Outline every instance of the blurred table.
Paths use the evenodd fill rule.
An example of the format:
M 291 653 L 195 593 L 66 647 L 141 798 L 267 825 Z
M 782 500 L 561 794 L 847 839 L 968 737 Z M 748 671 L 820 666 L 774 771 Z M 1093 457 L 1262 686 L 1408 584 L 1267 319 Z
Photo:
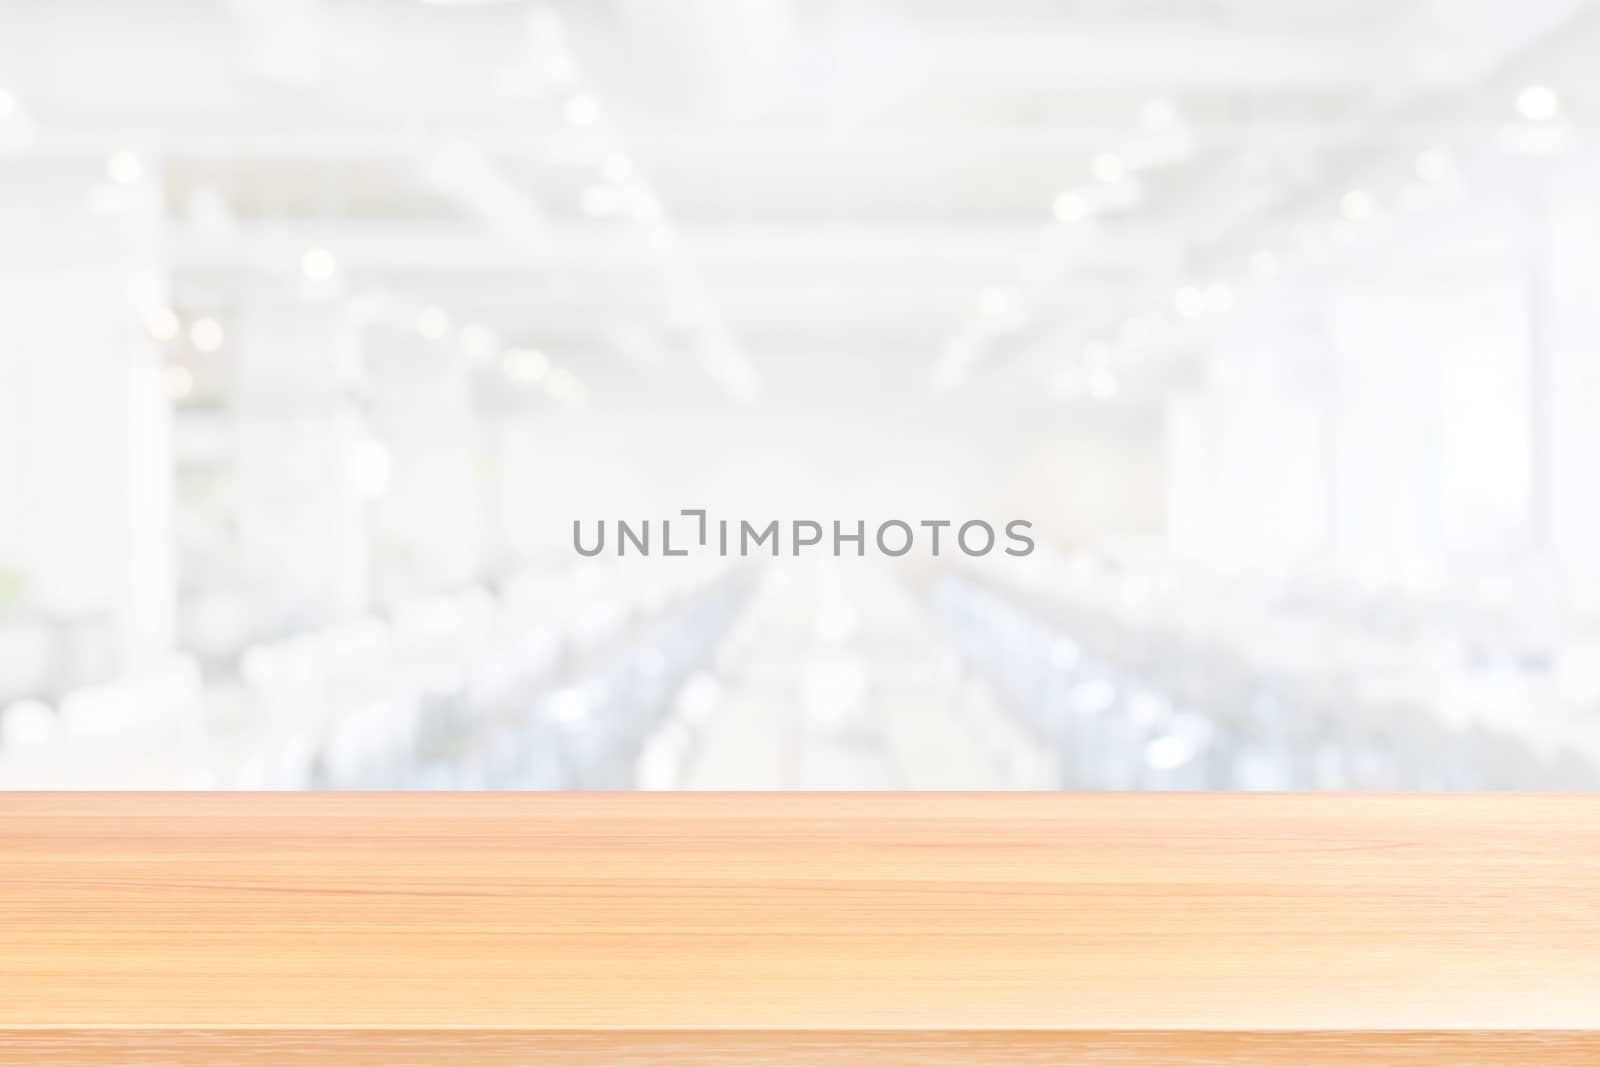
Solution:
M 1600 796 L 1426 795 L 739 794 L 17 794 L 0 796 L 0 1063 L 593 1064 L 631 1062 L 1153 1064 L 1600 1063 Z

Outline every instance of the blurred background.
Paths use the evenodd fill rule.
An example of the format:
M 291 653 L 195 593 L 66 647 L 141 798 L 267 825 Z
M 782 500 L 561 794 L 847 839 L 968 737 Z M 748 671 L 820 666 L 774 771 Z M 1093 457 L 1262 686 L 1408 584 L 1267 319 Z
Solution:
M 0 1 L 0 787 L 1550 789 L 1600 786 L 1600 20 L 1600 4 L 1567 0 L 639 0 L 546 3 L 397 0 Z M 736 520 L 1031 519 L 1039 548 L 1031 557 L 580 558 L 571 523 L 669 517 L 685 507 Z

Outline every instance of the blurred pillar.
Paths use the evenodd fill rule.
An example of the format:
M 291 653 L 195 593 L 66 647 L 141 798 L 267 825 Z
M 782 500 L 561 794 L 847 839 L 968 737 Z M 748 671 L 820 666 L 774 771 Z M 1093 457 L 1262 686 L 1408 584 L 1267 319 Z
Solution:
M 372 360 L 372 424 L 390 455 L 393 481 L 375 511 L 379 594 L 388 604 L 464 585 L 482 578 L 483 479 L 480 422 L 475 416 L 471 365 L 449 338 L 435 343 L 404 333 L 382 336 L 383 351 Z
M 1335 562 L 1345 572 L 1362 579 L 1385 582 L 1412 572 L 1431 560 L 1438 542 L 1438 338 L 1431 332 L 1432 317 L 1422 312 L 1422 294 L 1397 279 L 1386 279 L 1380 284 L 1347 287 L 1336 295 L 1329 309 L 1332 334 L 1331 384 L 1334 408 L 1331 431 L 1333 496 L 1335 516 L 1332 545 Z
M 1209 360 L 1204 384 L 1171 397 L 1166 412 L 1168 534 L 1178 551 L 1215 564 L 1272 568 L 1291 567 L 1306 561 L 1326 548 L 1331 521 L 1326 492 L 1328 440 L 1323 428 L 1324 410 L 1331 402 L 1327 381 L 1326 334 L 1317 309 L 1307 302 L 1273 293 L 1275 304 L 1218 336 Z
M 1595 488 L 1594 459 L 1600 452 L 1600 312 L 1600 212 L 1595 203 L 1595 189 L 1600 187 L 1600 161 L 1589 157 L 1562 168 L 1542 192 L 1537 209 L 1545 222 L 1538 227 L 1533 255 L 1538 328 L 1535 334 L 1539 372 L 1535 380 L 1538 442 L 1540 524 L 1546 550 L 1565 575 L 1590 581 L 1600 580 L 1600 495 Z
M 280 633 L 322 624 L 362 612 L 369 604 L 369 498 L 383 492 L 383 457 L 369 443 L 356 391 L 362 367 L 361 340 L 340 300 L 303 301 L 280 282 L 263 280 L 248 291 L 235 324 L 234 402 L 237 415 L 237 500 L 241 560 L 251 618 L 261 633 Z
M 151 161 L 124 155 L 111 175 L 104 159 L 8 161 L 0 197 L 0 388 L 0 563 L 25 612 L 54 621 L 69 635 L 68 673 L 104 674 L 134 671 L 170 651 L 173 643 L 176 590 L 172 529 L 173 455 L 171 413 L 162 354 L 144 331 L 146 316 L 167 297 L 160 259 L 161 189 Z

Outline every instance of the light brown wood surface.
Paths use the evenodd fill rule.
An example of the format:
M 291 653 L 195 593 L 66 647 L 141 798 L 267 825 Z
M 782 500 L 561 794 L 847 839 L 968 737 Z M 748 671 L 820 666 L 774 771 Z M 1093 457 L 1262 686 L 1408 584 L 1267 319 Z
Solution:
M 905 794 L 85 794 L 0 794 L 0 1063 L 334 1064 L 871 1063 L 1161 1064 L 1600 1063 L 1600 796 Z

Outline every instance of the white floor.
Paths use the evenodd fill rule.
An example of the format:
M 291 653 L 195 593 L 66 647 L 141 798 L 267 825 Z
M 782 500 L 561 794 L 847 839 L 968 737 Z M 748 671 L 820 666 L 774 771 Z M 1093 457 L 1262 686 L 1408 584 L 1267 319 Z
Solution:
M 690 789 L 980 790 L 1048 787 L 1054 781 L 1049 765 L 977 684 L 963 678 L 951 647 L 935 629 L 909 585 L 887 569 L 845 562 L 832 567 L 776 568 L 766 576 L 744 621 L 720 679 L 721 697 L 687 756 L 681 784 Z

